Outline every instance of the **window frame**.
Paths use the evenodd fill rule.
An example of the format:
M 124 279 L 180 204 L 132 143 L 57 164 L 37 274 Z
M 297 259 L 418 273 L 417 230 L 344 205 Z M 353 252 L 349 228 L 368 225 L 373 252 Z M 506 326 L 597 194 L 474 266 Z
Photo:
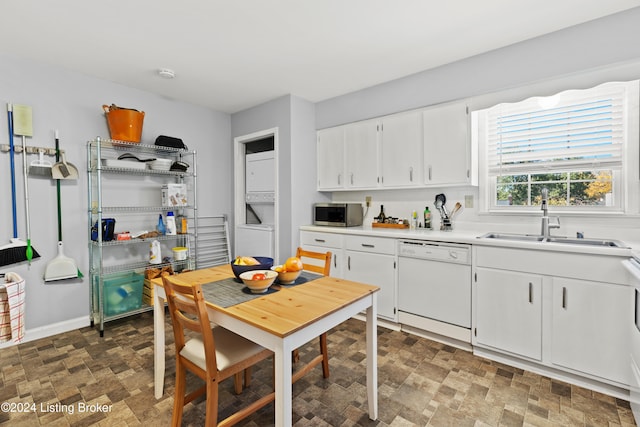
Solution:
M 561 213 L 583 215 L 595 214 L 600 215 L 607 215 L 636 214 L 640 213 L 640 183 L 639 179 L 640 163 L 640 151 L 638 147 L 640 143 L 640 110 L 638 106 L 640 102 L 640 79 L 624 82 L 615 82 L 626 84 L 626 93 L 624 97 L 625 120 L 623 126 L 622 157 L 622 165 L 619 170 L 614 170 L 613 181 L 614 206 L 593 205 L 567 206 L 553 206 L 555 213 Z M 540 206 L 536 205 L 497 205 L 497 178 L 489 174 L 489 159 L 487 133 L 486 129 L 487 123 L 486 115 L 488 110 L 494 106 L 489 106 L 484 108 L 472 111 L 471 116 L 472 137 L 478 149 L 479 193 L 479 213 L 490 214 L 494 213 L 507 214 L 539 213 Z M 567 91 L 576 89 L 567 89 L 545 97 L 530 97 L 508 102 L 513 103 L 529 100 L 533 98 L 550 98 Z M 541 172 L 528 170 L 515 172 L 513 174 L 533 174 Z M 607 166 L 600 167 L 595 166 L 590 170 L 610 170 Z M 596 85 L 582 90 L 587 90 L 596 88 L 601 85 Z M 575 170 L 567 170 L 564 172 L 572 172 Z

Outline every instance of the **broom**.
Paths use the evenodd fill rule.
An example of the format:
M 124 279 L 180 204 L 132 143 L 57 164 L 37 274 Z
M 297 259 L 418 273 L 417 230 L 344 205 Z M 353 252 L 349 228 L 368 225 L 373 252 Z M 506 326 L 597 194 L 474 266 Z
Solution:
M 10 163 L 11 179 L 12 201 L 13 229 L 13 237 L 8 245 L 0 246 L 0 266 L 4 266 L 17 263 L 40 257 L 36 250 L 31 247 L 32 253 L 30 259 L 27 256 L 27 251 L 28 245 L 24 242 L 18 239 L 17 222 L 15 174 L 15 162 L 14 155 L 15 151 L 13 137 L 13 112 L 12 103 L 7 103 L 8 119 L 8 128 L 10 147 Z
M 44 281 L 48 282 L 73 278 L 82 278 L 83 276 L 76 263 L 73 259 L 64 255 L 62 237 L 62 218 L 61 195 L 61 188 L 60 179 L 56 179 L 57 195 L 58 230 L 58 255 L 47 264 L 44 275 Z M 59 162 L 60 158 L 58 131 L 56 129 L 55 134 L 56 162 Z M 67 176 L 71 174 L 67 171 Z

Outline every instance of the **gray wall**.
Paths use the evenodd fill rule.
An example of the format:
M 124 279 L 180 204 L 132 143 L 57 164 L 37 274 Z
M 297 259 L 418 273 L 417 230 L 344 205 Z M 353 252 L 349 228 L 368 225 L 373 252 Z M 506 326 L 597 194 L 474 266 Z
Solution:
M 199 151 L 199 215 L 232 213 L 230 125 L 230 115 L 171 100 L 152 94 L 42 64 L 0 55 L 0 102 L 3 113 L 0 122 L 0 144 L 8 143 L 6 108 L 8 102 L 28 105 L 33 108 L 34 137 L 27 139 L 27 145 L 54 147 L 54 129 L 60 129 L 61 147 L 67 151 L 67 160 L 78 168 L 81 177 L 76 181 L 62 181 L 63 238 L 66 255 L 75 259 L 85 279 L 44 284 L 42 277 L 47 263 L 57 254 L 57 226 L 55 184 L 53 180 L 29 178 L 32 242 L 41 256 L 30 265 L 17 264 L 0 268 L 1 272 L 14 271 L 26 278 L 26 329 L 31 330 L 84 317 L 88 320 L 89 309 L 86 141 L 96 136 L 109 137 L 102 105 L 112 103 L 145 111 L 142 143 L 153 143 L 159 134 L 181 137 L 190 148 Z M 12 228 L 9 153 L 0 153 L 0 246 L 9 243 Z M 26 239 L 23 196 L 22 156 L 16 154 L 19 238 Z M 28 163 L 37 158 L 33 155 L 29 155 Z
M 316 108 L 316 123 L 318 129 L 454 100 L 527 85 L 543 80 L 564 76 L 616 63 L 640 58 L 640 7 L 519 43 L 437 68 L 317 103 Z
M 315 149 L 315 109 L 313 104 L 295 96 L 287 95 L 232 115 L 231 120 L 231 133 L 233 138 L 277 127 L 279 139 L 277 148 L 278 164 L 278 203 L 279 217 L 276 231 L 279 239 L 279 251 L 276 255 L 276 261 L 283 261 L 288 257 L 293 255 L 298 244 L 298 226 L 311 223 L 310 212 L 310 204 L 324 197 L 315 191 L 316 170 Z
M 532 96 L 553 94 L 566 89 L 585 88 L 616 80 L 626 81 L 640 78 L 640 8 L 634 9 L 506 47 L 440 67 L 320 102 L 316 103 L 316 124 L 319 129 L 466 98 L 470 100 L 472 109 L 483 108 L 497 103 L 517 101 Z M 422 211 L 425 205 L 433 206 L 434 195 L 444 192 L 447 196 L 448 204 L 463 203 L 467 195 L 475 199 L 474 207 L 462 209 L 456 220 L 455 229 L 494 231 L 533 232 L 539 231 L 540 221 L 538 214 L 508 215 L 484 214 L 478 211 L 478 187 L 451 187 L 404 190 L 387 190 L 334 192 L 331 196 L 333 201 L 363 203 L 366 196 L 373 196 L 372 206 L 364 222 L 370 223 L 379 210 L 379 205 L 384 204 L 385 210 L 395 216 L 408 217 L 413 210 Z M 560 234 L 572 236 L 579 230 L 589 235 L 640 242 L 640 231 L 637 226 L 637 213 L 631 212 L 623 217 L 609 218 L 598 215 L 563 215 Z M 628 197 L 637 199 L 637 194 L 633 193 Z

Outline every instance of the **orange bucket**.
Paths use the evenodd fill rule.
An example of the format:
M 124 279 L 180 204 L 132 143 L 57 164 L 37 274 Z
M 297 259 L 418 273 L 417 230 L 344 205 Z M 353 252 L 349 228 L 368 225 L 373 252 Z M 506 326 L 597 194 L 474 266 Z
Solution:
M 143 123 L 145 113 L 136 110 L 117 107 L 113 103 L 111 106 L 103 105 L 110 133 L 111 139 L 130 142 L 139 143 L 141 138 Z

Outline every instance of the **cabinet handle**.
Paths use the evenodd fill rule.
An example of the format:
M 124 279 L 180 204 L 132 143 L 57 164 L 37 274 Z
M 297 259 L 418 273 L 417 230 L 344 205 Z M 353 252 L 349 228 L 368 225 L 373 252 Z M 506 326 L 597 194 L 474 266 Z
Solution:
M 353 176 L 353 173 L 351 173 L 350 178 L 350 182 L 352 186 L 354 182 Z
M 429 182 L 432 178 L 432 168 L 433 167 L 429 166 L 428 171 L 428 176 Z
M 323 239 L 314 238 L 314 241 L 323 243 L 326 241 Z
M 533 286 L 532 282 L 529 282 L 529 303 L 533 303 Z
M 337 268 L 337 256 L 338 255 L 334 254 L 334 268 Z
M 341 185 L 341 174 L 338 174 L 338 185 Z
M 375 248 L 375 245 L 371 244 L 363 244 L 365 243 L 361 244 L 362 247 L 371 248 Z
M 348 256 L 348 270 L 350 270 L 350 256 Z
M 566 287 L 563 287 L 562 290 L 562 308 L 565 309 L 567 308 L 567 291 Z
M 413 167 L 410 167 L 409 172 L 410 183 L 411 182 L 413 182 Z

